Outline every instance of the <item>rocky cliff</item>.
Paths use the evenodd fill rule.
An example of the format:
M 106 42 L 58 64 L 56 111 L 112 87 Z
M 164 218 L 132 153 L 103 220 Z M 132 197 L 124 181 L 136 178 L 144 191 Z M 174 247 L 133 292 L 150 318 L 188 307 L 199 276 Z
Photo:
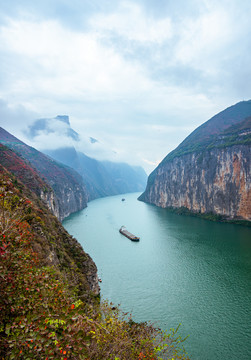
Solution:
M 40 196 L 47 204 L 49 208 L 60 221 L 72 213 L 80 210 L 87 206 L 87 193 L 81 176 L 75 171 L 69 167 L 59 163 L 24 143 L 10 134 L 2 128 L 0 128 L 0 143 L 12 150 L 15 154 L 26 162 L 26 165 L 38 172 L 39 175 L 45 184 L 45 186 L 39 188 L 41 192 Z
M 192 212 L 204 214 L 210 213 L 218 215 L 226 219 L 238 219 L 251 221 L 251 172 L 250 168 L 251 152 L 251 101 L 240 103 L 222 112 L 197 129 L 175 150 L 164 159 L 149 177 L 145 192 L 140 196 L 140 200 L 165 208 L 186 209 Z
M 37 172 L 15 153 L 12 150 L 0 143 L 0 164 L 6 168 L 9 172 L 13 174 L 19 179 L 32 191 L 40 198 L 43 200 L 43 201 L 56 217 L 58 218 L 60 217 L 59 210 L 59 206 L 57 198 L 52 188 L 44 181 L 40 178 Z
M 83 153 L 76 151 L 74 147 L 70 147 L 66 148 L 61 148 L 54 150 L 44 150 L 44 152 L 52 158 L 66 165 L 70 166 L 82 176 L 85 184 L 88 195 L 88 201 L 101 197 L 109 196 L 126 193 L 143 191 L 146 185 L 147 180 L 147 176 L 143 168 L 136 166 L 132 166 L 125 163 L 119 163 L 107 161 L 99 161 L 88 156 Z
M 36 190 L 43 182 L 33 170 L 20 160 L 18 163 L 18 171 L 15 176 L 10 172 L 17 164 L 17 156 L 10 150 L 0 146 L 0 196 L 6 200 L 0 204 L 6 206 L 5 213 L 2 208 L 0 223 L 1 233 L 3 234 L 9 229 L 14 228 L 19 221 L 27 222 L 30 227 L 30 231 L 33 235 L 31 244 L 34 251 L 38 254 L 40 266 L 52 266 L 62 273 L 70 284 L 72 288 L 75 288 L 78 294 L 87 301 L 92 301 L 93 297 L 99 294 L 99 289 L 96 265 L 90 257 L 83 249 L 76 239 L 69 235 L 57 218 L 50 212 L 45 204 L 37 194 Z M 2 163 L 8 167 L 8 160 L 11 160 L 12 168 L 8 171 Z M 22 167 L 25 175 L 20 171 Z M 7 206 L 9 202 L 12 206 Z M 26 179 L 30 179 L 29 183 Z

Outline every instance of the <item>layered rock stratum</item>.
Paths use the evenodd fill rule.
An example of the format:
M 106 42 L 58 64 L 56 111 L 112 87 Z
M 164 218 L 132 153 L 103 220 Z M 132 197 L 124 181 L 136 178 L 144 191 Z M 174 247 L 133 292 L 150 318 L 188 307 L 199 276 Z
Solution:
M 250 168 L 251 152 L 251 101 L 243 101 L 229 108 L 218 114 L 198 128 L 190 135 L 173 151 L 167 156 L 149 176 L 146 190 L 138 199 L 164 208 L 184 209 L 196 214 L 214 214 L 225 220 L 246 220 L 251 221 L 251 172 Z

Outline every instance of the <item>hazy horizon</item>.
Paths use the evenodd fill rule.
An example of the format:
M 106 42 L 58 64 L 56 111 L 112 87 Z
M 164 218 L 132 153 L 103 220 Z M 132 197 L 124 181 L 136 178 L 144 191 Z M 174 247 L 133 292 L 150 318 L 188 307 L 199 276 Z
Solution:
M 224 0 L 218 1 L 196 0 L 164 1 L 140 0 L 132 1 L 96 0 L 48 1 L 14 0 L 10 2 L 0 0 L 1 7 L 0 22 L 0 54 L 1 58 L 0 79 L 0 125 L 17 137 L 40 150 L 73 144 L 76 148 L 95 158 L 123 162 L 142 166 L 149 174 L 163 158 L 197 127 L 219 112 L 240 101 L 250 99 L 251 67 L 251 21 L 251 1 Z M 50 118 L 49 129 L 42 130 L 29 138 L 29 128 L 38 118 Z M 58 115 L 69 115 L 71 126 L 79 135 L 79 142 L 67 136 L 67 126 L 54 119 Z M 99 140 L 91 144 L 90 137 Z

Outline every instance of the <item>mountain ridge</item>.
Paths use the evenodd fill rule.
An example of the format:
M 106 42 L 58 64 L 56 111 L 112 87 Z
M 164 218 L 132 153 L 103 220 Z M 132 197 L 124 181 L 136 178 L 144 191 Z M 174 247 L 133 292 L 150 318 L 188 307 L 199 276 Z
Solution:
M 95 152 L 97 147 L 102 150 L 102 144 L 96 139 L 92 137 L 86 137 L 85 141 L 81 144 L 81 137 L 71 126 L 69 116 L 65 115 L 58 115 L 53 118 L 44 118 L 36 120 L 29 128 L 27 133 L 29 138 L 32 142 L 36 141 L 36 137 L 44 137 L 52 135 L 57 145 L 53 145 L 52 149 L 49 144 L 47 149 L 45 141 L 42 151 L 51 158 L 76 170 L 83 178 L 88 194 L 88 201 L 93 200 L 100 197 L 109 196 L 131 192 L 138 192 L 143 191 L 146 185 L 147 176 L 144 170 L 139 170 L 138 166 L 133 166 L 126 163 L 103 160 L 99 160 L 94 157 L 88 155 L 84 152 L 77 149 L 84 144 L 90 150 Z
M 237 126 L 238 123 L 243 122 L 249 118 L 251 113 L 251 100 L 247 101 L 243 101 L 231 106 L 217 114 L 204 123 L 198 127 L 189 135 L 172 151 L 161 161 L 164 162 L 171 160 L 175 157 L 187 154 L 193 152 L 202 150 L 206 147 L 212 147 L 214 140 L 214 136 L 219 136 L 220 133 L 224 134 L 233 125 Z M 199 143 L 198 138 L 201 138 Z
M 251 100 L 238 103 L 224 110 L 193 131 L 177 148 L 167 155 L 149 176 L 146 189 L 138 199 L 162 207 L 184 212 L 189 211 L 194 214 L 212 214 L 211 218 L 219 218 L 223 220 L 251 221 L 251 173 L 250 169 L 251 149 Z
M 87 193 L 81 176 L 74 170 L 51 159 L 47 156 L 34 148 L 27 145 L 23 142 L 0 127 L 0 143 L 11 149 L 18 156 L 30 164 L 31 167 L 36 170 L 43 180 L 52 188 L 55 195 L 53 200 L 51 198 L 51 205 L 56 201 L 59 206 L 50 206 L 51 209 L 58 218 L 62 220 L 73 212 L 80 210 L 87 206 Z

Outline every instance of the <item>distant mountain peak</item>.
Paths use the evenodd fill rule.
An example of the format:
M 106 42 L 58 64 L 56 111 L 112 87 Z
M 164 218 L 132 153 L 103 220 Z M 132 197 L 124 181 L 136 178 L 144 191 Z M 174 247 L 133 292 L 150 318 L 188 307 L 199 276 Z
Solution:
M 75 141 L 80 141 L 80 138 L 78 133 L 71 128 L 69 117 L 68 115 L 57 115 L 56 117 L 52 118 L 43 118 L 35 120 L 33 124 L 29 126 L 28 134 L 29 138 L 34 138 L 38 136 L 42 133 L 49 134 L 58 132 L 58 122 L 65 124 L 66 128 L 65 127 L 66 134 L 68 137 Z
M 92 137 L 89 137 L 90 142 L 93 144 L 99 142 L 98 140 Z
M 70 126 L 69 116 L 67 115 L 58 115 L 54 118 L 65 123 L 69 125 Z

